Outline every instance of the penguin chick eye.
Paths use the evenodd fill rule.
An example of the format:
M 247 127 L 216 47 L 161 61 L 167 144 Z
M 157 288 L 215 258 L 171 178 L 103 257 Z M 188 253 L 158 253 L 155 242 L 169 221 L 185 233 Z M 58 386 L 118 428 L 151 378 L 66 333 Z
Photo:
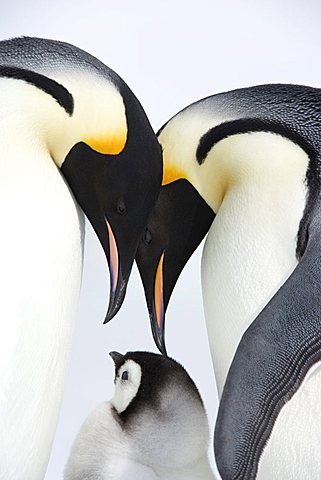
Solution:
M 149 245 L 151 243 L 152 239 L 153 238 L 151 233 L 149 229 L 147 227 L 144 234 L 143 240 L 146 245 Z
M 118 214 L 123 215 L 126 211 L 126 206 L 123 200 L 119 200 L 117 205 L 116 210 Z
M 122 374 L 122 375 L 121 379 L 124 380 L 128 380 L 128 372 L 126 369 Z

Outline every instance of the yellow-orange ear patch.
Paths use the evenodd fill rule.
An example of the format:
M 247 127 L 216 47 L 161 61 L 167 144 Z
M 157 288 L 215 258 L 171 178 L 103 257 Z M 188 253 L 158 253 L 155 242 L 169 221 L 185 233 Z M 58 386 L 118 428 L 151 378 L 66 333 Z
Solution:
M 163 170 L 163 174 L 162 185 L 166 185 L 175 181 L 182 178 L 186 178 L 186 175 L 182 168 L 177 167 L 172 165 L 166 165 L 166 163 L 165 162 Z
M 83 140 L 86 144 L 90 146 L 91 148 L 99 153 L 106 154 L 113 154 L 117 155 L 124 149 L 127 139 L 127 131 L 123 131 L 113 135 L 109 135 L 97 137 L 89 137 Z

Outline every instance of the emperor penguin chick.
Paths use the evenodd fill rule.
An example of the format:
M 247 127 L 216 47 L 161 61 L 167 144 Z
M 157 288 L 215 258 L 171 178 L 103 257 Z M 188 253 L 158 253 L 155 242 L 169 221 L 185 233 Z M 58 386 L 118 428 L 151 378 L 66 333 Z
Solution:
M 158 354 L 143 352 L 129 352 L 124 355 L 116 352 L 110 353 L 115 365 L 115 394 L 111 401 L 98 405 L 86 419 L 75 440 L 65 469 L 64 480 L 204 480 L 215 479 L 209 464 L 207 453 L 209 441 L 209 430 L 207 418 L 201 397 L 195 385 L 183 367 L 172 359 Z

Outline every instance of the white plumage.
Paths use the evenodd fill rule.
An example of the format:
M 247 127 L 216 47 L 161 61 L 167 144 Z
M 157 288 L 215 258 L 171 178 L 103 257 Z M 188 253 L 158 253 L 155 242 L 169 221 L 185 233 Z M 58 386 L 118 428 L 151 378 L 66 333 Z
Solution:
M 1 167 L 0 190 L 0 215 L 1 219 L 0 280 L 1 301 L 0 330 L 0 480 L 40 479 L 44 476 L 57 421 L 68 361 L 81 280 L 84 228 L 84 219 L 59 171 L 39 139 L 18 115 L 17 110 L 6 110 L 0 121 Z M 6 80 L 1 80 L 1 105 L 6 105 Z

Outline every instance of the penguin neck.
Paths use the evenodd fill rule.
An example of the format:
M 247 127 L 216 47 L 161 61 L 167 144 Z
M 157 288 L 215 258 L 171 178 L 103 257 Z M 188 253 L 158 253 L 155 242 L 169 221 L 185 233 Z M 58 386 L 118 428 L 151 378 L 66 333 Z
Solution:
M 142 106 L 128 86 L 124 82 L 120 81 L 118 87 L 125 106 L 127 127 L 126 156 L 129 151 L 132 157 L 136 155 L 141 156 L 141 144 L 144 143 L 144 148 L 145 152 L 153 151 L 155 150 L 155 146 L 158 142 L 155 141 L 155 135 L 146 135 L 142 139 L 142 132 L 153 132 L 153 130 Z
M 215 154 L 206 159 L 208 178 L 213 178 L 214 188 L 220 191 L 221 201 L 216 203 L 216 216 L 208 235 L 203 252 L 202 265 L 202 280 L 204 307 L 210 345 L 219 393 L 221 394 L 230 364 L 243 333 L 289 276 L 297 264 L 296 253 L 297 236 L 306 201 L 306 189 L 305 180 L 308 163 L 308 157 L 300 147 L 278 135 L 265 133 L 236 135 L 220 142 L 215 148 Z M 211 196 L 211 187 L 203 183 L 203 195 Z M 210 176 L 211 170 L 217 170 L 217 175 Z M 212 204 L 217 200 L 212 196 Z
M 123 99 L 115 85 L 96 76 L 82 73 L 78 75 L 67 73 L 56 72 L 50 76 L 67 90 L 74 100 L 74 109 L 71 115 L 60 105 L 56 99 L 39 88 L 24 81 L 11 78 L 0 78 L 0 101 L 1 105 L 0 120 L 3 119 L 7 132 L 11 129 L 11 134 L 7 140 L 21 143 L 20 137 L 22 133 L 33 142 L 42 144 L 58 167 L 61 167 L 68 153 L 74 145 L 80 142 L 84 142 L 100 154 L 117 154 L 123 151 L 127 141 L 127 124 Z M 94 84 L 95 95 L 91 95 Z
M 33 150 L 37 151 L 36 162 L 41 156 L 45 156 L 51 161 L 55 161 L 55 152 L 53 152 L 51 146 L 57 138 L 66 139 L 66 121 L 68 121 L 68 117 L 66 113 L 51 97 L 35 87 L 19 80 L 0 78 L 1 91 L 0 96 L 1 109 L 0 116 L 0 134 L 2 150 L 2 158 L 6 161 L 5 156 L 3 152 L 12 152 L 18 162 L 18 158 L 23 164 L 25 156 L 27 150 L 29 166 L 31 156 L 29 155 Z M 21 154 L 19 157 L 19 150 Z

